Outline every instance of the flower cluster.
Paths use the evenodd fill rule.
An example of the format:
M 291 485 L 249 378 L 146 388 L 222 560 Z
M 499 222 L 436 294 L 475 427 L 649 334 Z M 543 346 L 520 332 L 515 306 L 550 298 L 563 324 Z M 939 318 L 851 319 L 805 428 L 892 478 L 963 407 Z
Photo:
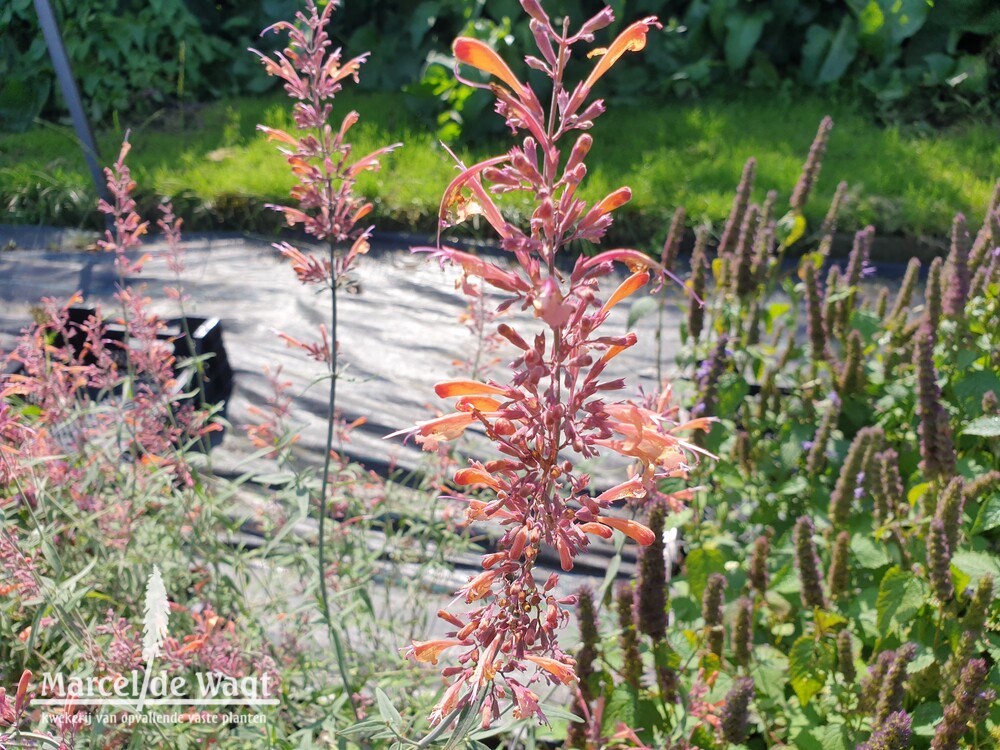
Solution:
M 480 706 L 485 726 L 499 715 L 499 699 L 512 695 L 517 717 L 544 717 L 530 686 L 540 679 L 567 684 L 575 679 L 573 659 L 560 648 L 555 632 L 569 619 L 564 607 L 575 599 L 554 595 L 557 575 L 536 582 L 534 568 L 543 544 L 555 549 L 564 570 L 569 570 L 591 535 L 609 539 L 617 529 L 643 545 L 653 541 L 653 533 L 639 522 L 612 514 L 613 502 L 650 497 L 661 478 L 684 477 L 697 461 L 698 449 L 682 436 L 686 431 L 709 428 L 710 417 L 685 422 L 667 395 L 654 406 L 608 400 L 625 382 L 602 377 L 611 359 L 636 343 L 635 333 L 600 333 L 613 307 L 652 281 L 661 284 L 666 272 L 657 261 L 635 250 L 617 249 L 579 257 L 569 272 L 560 271 L 559 251 L 573 241 L 599 242 L 612 222 L 612 212 L 632 197 L 629 188 L 619 188 L 590 207 L 576 193 L 586 173 L 585 159 L 594 139 L 585 132 L 605 108 L 601 99 L 587 103 L 597 82 L 623 54 L 643 49 L 648 32 L 661 26 L 653 16 L 629 25 L 608 48 L 591 51 L 599 60 L 585 80 L 570 89 L 564 79 L 571 46 L 593 42 L 594 33 L 614 21 L 607 7 L 572 34 L 554 25 L 537 0 L 521 0 L 541 54 L 525 61 L 554 82 L 553 107 L 548 112 L 536 94 L 487 44 L 461 37 L 453 45 L 458 62 L 492 77 L 489 83 L 468 82 L 495 94 L 498 112 L 523 140 L 505 154 L 465 167 L 446 189 L 440 211 L 442 228 L 479 214 L 494 228 L 514 263 L 498 263 L 443 245 L 422 249 L 507 295 L 499 307 L 532 310 L 543 330 L 528 338 L 504 322 L 496 331 L 518 350 L 508 382 L 460 380 L 438 383 L 437 395 L 456 399 L 455 411 L 394 434 L 411 436 L 428 451 L 474 427 L 485 431 L 503 457 L 484 463 L 475 460 L 455 473 L 454 484 L 463 489 L 468 519 L 497 521 L 505 527 L 498 551 L 483 558 L 483 569 L 458 592 L 473 611 L 438 613 L 455 628 L 446 639 L 415 643 L 406 651 L 417 660 L 435 662 L 443 650 L 459 650 L 458 664 L 443 669 L 451 684 L 431 715 L 432 725 L 450 721 L 462 708 Z M 603 492 L 592 492 L 589 476 L 577 470 L 573 457 L 591 459 L 606 449 L 636 461 L 631 478 Z M 515 191 L 528 192 L 536 206 L 526 230 L 512 224 L 502 215 L 495 196 Z M 599 284 L 620 262 L 632 272 L 604 301 L 599 298 Z M 566 157 L 561 143 L 572 136 L 572 144 Z M 530 664 L 541 670 L 526 676 Z

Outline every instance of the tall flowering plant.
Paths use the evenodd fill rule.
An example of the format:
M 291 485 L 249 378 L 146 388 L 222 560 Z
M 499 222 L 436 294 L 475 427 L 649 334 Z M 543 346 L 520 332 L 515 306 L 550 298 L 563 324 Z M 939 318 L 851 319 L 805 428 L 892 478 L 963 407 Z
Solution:
M 586 78 L 570 88 L 565 77 L 572 47 L 593 42 L 595 33 L 613 22 L 612 10 L 606 7 L 571 35 L 568 20 L 555 25 L 537 0 L 521 0 L 541 55 L 524 59 L 553 82 L 549 106 L 485 43 L 463 36 L 452 47 L 458 63 L 489 75 L 489 83 L 463 82 L 493 92 L 497 110 L 521 142 L 503 154 L 462 169 L 444 192 L 439 214 L 442 229 L 479 214 L 493 227 L 512 262 L 496 262 L 440 244 L 423 250 L 508 295 L 499 307 L 532 310 L 542 331 L 527 337 L 505 322 L 496 331 L 518 350 L 505 381 L 451 380 L 435 385 L 438 396 L 456 400 L 454 411 L 393 434 L 411 436 L 428 451 L 478 425 L 503 457 L 485 462 L 472 460 L 452 477 L 471 520 L 493 520 L 506 528 L 496 552 L 483 557 L 481 571 L 458 591 L 469 607 L 460 612 L 442 610 L 438 615 L 453 627 L 445 639 L 414 643 L 405 651 L 416 660 L 435 663 L 445 650 L 458 655 L 442 672 L 451 683 L 430 716 L 430 724 L 445 728 L 463 711 L 480 713 L 485 727 L 500 715 L 500 700 L 512 698 L 515 717 L 546 719 L 532 686 L 541 681 L 569 684 L 575 680 L 575 661 L 560 647 L 557 636 L 576 597 L 556 597 L 556 574 L 536 581 L 536 563 L 543 545 L 554 548 L 566 572 L 592 536 L 611 538 L 616 529 L 644 546 L 655 537 L 645 525 L 610 513 L 614 502 L 647 498 L 662 478 L 685 477 L 702 452 L 683 437 L 686 432 L 710 427 L 710 416 L 683 422 L 668 390 L 652 407 L 614 398 L 625 380 L 604 377 L 609 361 L 637 343 L 635 333 L 601 331 L 613 307 L 648 284 L 661 284 L 667 272 L 657 261 L 634 249 L 615 249 L 578 257 L 570 273 L 559 271 L 557 258 L 571 242 L 600 242 L 612 221 L 612 212 L 630 200 L 632 191 L 623 186 L 592 206 L 577 196 L 593 137 L 586 132 L 604 109 L 603 100 L 591 98 L 595 85 L 624 54 L 643 50 L 649 31 L 662 27 L 654 16 L 630 24 L 608 47 L 589 51 L 596 63 Z M 577 469 L 576 460 L 594 458 L 607 450 L 635 460 L 635 468 L 623 482 L 602 492 L 593 491 L 589 476 Z M 512 192 L 528 193 L 536 206 L 527 227 L 516 226 L 502 216 L 497 197 Z M 612 274 L 619 263 L 631 273 L 603 300 L 600 284 Z
M 320 9 L 313 0 L 307 0 L 306 11 L 296 13 L 297 24 L 282 20 L 261 32 L 288 32 L 288 47 L 272 56 L 251 49 L 261 60 L 268 74 L 284 80 L 284 89 L 295 102 L 293 110 L 297 134 L 260 125 L 259 129 L 278 145 L 298 182 L 290 193 L 299 206 L 275 205 L 269 207 L 282 213 L 289 227 L 301 227 L 306 233 L 326 244 L 325 253 L 314 253 L 283 242 L 274 246 L 291 264 L 301 284 L 326 286 L 330 291 L 330 325 L 320 324 L 318 341 L 303 342 L 281 333 L 283 339 L 326 366 L 329 380 L 329 408 L 324 465 L 318 503 L 319 521 L 317 563 L 322 614 L 334 644 L 342 679 L 349 695 L 354 693 L 342 641 L 332 617 L 327 589 L 326 516 L 331 492 L 335 433 L 347 434 L 351 426 L 344 427 L 335 413 L 337 373 L 337 285 L 360 255 L 367 253 L 373 228 L 360 223 L 374 207 L 354 192 L 355 184 L 360 174 L 380 169 L 380 158 L 401 144 L 390 145 L 357 158 L 347 138 L 349 130 L 360 120 L 357 112 L 349 111 L 336 128 L 331 124 L 332 102 L 348 79 L 358 82 L 360 68 L 369 56 L 367 52 L 345 61 L 340 48 L 334 48 L 327 27 L 338 2 L 331 0 Z M 269 434 L 270 427 L 261 427 L 254 437 Z M 356 716 L 361 715 L 352 697 Z

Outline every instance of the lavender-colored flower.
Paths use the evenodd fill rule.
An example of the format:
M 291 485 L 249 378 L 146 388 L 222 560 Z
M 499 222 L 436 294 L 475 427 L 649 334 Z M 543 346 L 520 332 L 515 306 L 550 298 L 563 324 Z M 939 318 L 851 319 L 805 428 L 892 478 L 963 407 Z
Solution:
M 997 395 L 994 391 L 990 390 L 983 394 L 981 406 L 984 415 L 991 415 L 996 413 L 998 409 L 998 399 Z
M 842 397 L 863 392 L 867 383 L 863 353 L 864 343 L 860 331 L 852 330 L 848 335 L 845 359 L 839 370 L 837 381 L 837 390 Z
M 942 298 L 942 286 L 941 281 L 943 262 L 940 257 L 935 257 L 929 268 L 925 291 L 925 324 L 935 342 L 938 328 L 942 314 L 943 307 Z
M 846 683 L 853 684 L 857 676 L 854 662 L 853 641 L 850 631 L 845 629 L 838 634 L 837 641 L 837 669 L 843 677 Z
M 909 261 L 891 311 L 888 317 L 888 326 L 894 329 L 901 329 L 905 326 L 913 295 L 918 281 L 921 264 L 919 259 L 912 257 Z
M 806 473 L 811 478 L 818 476 L 825 468 L 827 460 L 827 446 L 839 415 L 839 400 L 833 401 L 824 413 L 816 434 L 808 451 L 806 463 Z
M 870 665 L 866 674 L 862 679 L 859 706 L 859 710 L 865 713 L 873 713 L 876 709 L 887 673 L 896 658 L 896 652 L 892 650 L 887 650 L 879 653 L 874 664 Z
M 953 552 L 957 550 L 962 516 L 965 504 L 964 481 L 961 477 L 952 477 L 939 496 L 934 514 L 935 518 L 940 519 L 943 523 L 949 550 Z
M 789 204 L 793 209 L 801 211 L 807 203 L 811 191 L 819 175 L 830 132 L 834 124 L 830 117 L 825 117 L 821 122 L 804 165 L 799 179 L 795 187 Z
M 875 458 L 878 468 L 878 479 L 876 483 L 875 502 L 876 519 L 880 522 L 885 522 L 891 514 L 900 514 L 907 506 L 905 498 L 905 489 L 899 471 L 898 463 L 899 459 L 898 454 L 894 449 L 890 448 L 876 454 Z
M 916 654 L 916 644 L 908 643 L 903 645 L 896 651 L 892 662 L 887 668 L 884 681 L 882 685 L 874 717 L 875 724 L 879 725 L 887 719 L 890 714 L 901 710 L 905 694 L 906 666 L 912 661 Z
M 945 708 L 943 721 L 938 725 L 931 743 L 931 750 L 957 750 L 961 739 L 967 732 L 970 724 L 979 723 L 984 717 L 983 715 L 996 698 L 996 692 L 991 689 L 983 689 L 988 670 L 985 659 L 971 659 L 962 671 L 960 682 L 953 692 L 953 701 Z
M 876 433 L 873 427 L 864 427 L 854 437 L 832 493 L 829 506 L 829 517 L 836 526 L 844 525 L 850 517 L 855 490 L 858 486 L 858 477 L 864 467 L 866 452 Z
M 647 522 L 647 526 L 653 534 L 653 541 L 641 550 L 639 559 L 638 591 L 636 620 L 639 631 L 648 635 L 655 641 L 665 638 L 667 626 L 667 588 L 663 538 L 665 517 L 665 507 L 661 504 L 655 504 L 651 510 Z
M 768 582 L 767 562 L 769 551 L 769 538 L 765 535 L 761 535 L 755 540 L 750 560 L 748 574 L 748 582 L 751 589 L 762 597 L 766 591 Z
M 795 560 L 799 573 L 802 600 L 807 606 L 824 608 L 826 604 L 820 568 L 821 564 L 813 537 L 815 533 L 815 527 L 811 518 L 807 516 L 803 516 L 798 519 L 794 529 Z
M 939 518 L 935 518 L 931 522 L 927 538 L 927 555 L 930 580 L 935 594 L 941 602 L 948 602 L 953 598 L 955 593 L 951 576 L 950 567 L 952 549 L 948 542 L 948 537 L 944 522 Z
M 750 158 L 745 164 L 733 202 L 729 216 L 725 225 L 717 252 L 720 257 L 726 256 L 734 250 L 747 208 L 755 177 L 756 159 Z
M 841 181 L 836 188 L 834 195 L 820 229 L 820 234 L 824 236 L 824 240 L 828 237 L 832 237 L 836 230 L 838 214 L 847 192 L 848 184 L 846 181 Z M 829 253 L 827 248 L 827 252 L 823 253 L 824 257 Z
M 743 596 L 737 603 L 732 635 L 733 659 L 738 666 L 749 667 L 754 642 L 753 621 L 754 611 L 753 600 Z
M 734 291 L 738 297 L 745 298 L 753 291 L 755 278 L 753 264 L 754 256 L 753 237 L 760 213 L 759 207 L 753 203 L 745 212 L 735 250 L 736 262 L 734 285 Z
M 838 535 L 834 544 L 831 563 L 828 576 L 828 585 L 831 597 L 835 598 L 848 592 L 850 585 L 850 575 L 849 560 L 851 536 L 847 531 L 841 531 Z
M 934 335 L 925 323 L 918 332 L 915 356 L 915 365 L 917 369 L 917 410 L 919 418 L 919 431 L 921 442 L 921 464 L 925 475 L 929 480 L 953 476 L 955 470 L 956 460 L 954 443 L 948 414 L 941 402 L 941 395 L 933 359 Z
M 688 307 L 688 332 L 692 339 L 699 340 L 704 324 L 704 302 L 709 265 L 707 257 L 707 251 L 708 231 L 703 225 L 696 229 L 696 238 L 691 260 L 691 269 L 689 283 L 690 291 Z
M 665 271 L 672 271 L 678 254 L 682 237 L 684 232 L 686 213 L 684 208 L 679 206 L 675 209 L 665 242 L 661 254 L 661 265 Z
M 876 726 L 868 741 L 858 746 L 857 750 L 906 750 L 911 747 L 912 723 L 912 717 L 903 710 L 891 713 L 882 724 Z
M 969 235 L 964 214 L 957 214 L 953 221 L 950 250 L 944 269 L 945 292 L 943 298 L 943 311 L 946 316 L 954 318 L 964 314 L 965 304 L 969 297 L 970 285 L 970 275 L 968 263 L 969 243 Z
M 709 650 L 721 659 L 724 645 L 723 613 L 724 597 L 727 586 L 727 580 L 722 574 L 714 573 L 708 579 L 702 597 L 702 614 L 706 625 Z
M 991 575 L 987 574 L 981 577 L 974 591 L 971 595 L 962 622 L 962 627 L 966 630 L 981 636 L 994 596 L 994 580 Z
M 738 677 L 734 682 L 733 686 L 727 694 L 720 715 L 720 730 L 722 737 L 726 742 L 739 744 L 746 740 L 749 722 L 749 706 L 755 695 L 754 681 L 749 677 Z
M 635 599 L 633 591 L 629 586 L 623 585 L 618 589 L 617 600 L 618 623 L 621 630 L 620 639 L 620 644 L 622 652 L 622 673 L 625 683 L 637 691 L 640 689 L 643 668 L 636 628 L 633 618 Z
M 823 316 L 823 294 L 818 285 L 817 272 L 814 264 L 807 260 L 804 265 L 804 286 L 806 298 L 807 320 L 808 333 L 811 346 L 811 358 L 814 363 L 826 360 L 828 354 L 827 349 L 826 328 Z

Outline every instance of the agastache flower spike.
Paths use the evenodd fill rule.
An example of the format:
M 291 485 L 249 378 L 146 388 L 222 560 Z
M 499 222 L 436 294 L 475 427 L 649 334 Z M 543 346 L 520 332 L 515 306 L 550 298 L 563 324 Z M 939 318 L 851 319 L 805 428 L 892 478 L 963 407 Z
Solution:
M 794 528 L 795 559 L 799 572 L 802 600 L 807 606 L 824 608 L 826 603 L 820 570 L 820 562 L 813 536 L 815 532 L 815 527 L 810 516 L 801 516 Z
M 564 83 L 570 47 L 614 20 L 609 11 L 600 12 L 575 35 L 552 25 L 539 0 L 523 0 L 541 56 L 526 61 L 554 81 L 553 111 L 546 112 L 528 82 L 482 41 L 462 37 L 453 45 L 457 62 L 492 77 L 487 87 L 498 100 L 497 110 L 522 141 L 506 153 L 465 166 L 447 187 L 440 208 L 441 230 L 481 214 L 500 237 L 511 262 L 499 262 L 442 245 L 418 249 L 459 266 L 463 276 L 474 276 L 503 295 L 499 310 L 517 305 L 534 313 L 537 325 L 530 336 L 505 323 L 496 332 L 517 349 L 507 378 L 488 381 L 449 381 L 436 387 L 439 396 L 456 400 L 452 411 L 393 434 L 412 437 L 428 451 L 475 428 L 485 433 L 502 457 L 488 462 L 472 461 L 454 474 L 455 498 L 467 501 L 467 519 L 496 521 L 503 529 L 496 551 L 484 557 L 483 569 L 458 591 L 467 609 L 447 613 L 453 628 L 438 642 L 413 644 L 408 653 L 417 659 L 422 653 L 454 655 L 458 663 L 443 670 L 452 683 L 429 717 L 432 724 L 442 724 L 454 711 L 482 703 L 484 726 L 500 715 L 498 700 L 512 697 L 517 715 L 543 718 L 532 683 L 572 684 L 577 678 L 575 661 L 559 646 L 558 635 L 576 598 L 555 596 L 556 575 L 536 582 L 536 562 L 543 547 L 552 549 L 566 571 L 593 537 L 612 538 L 617 531 L 645 546 L 658 536 L 643 524 L 610 509 L 617 501 L 646 499 L 660 478 L 685 477 L 703 454 L 687 433 L 711 428 L 710 416 L 677 424 L 678 408 L 664 398 L 652 407 L 612 398 L 625 381 L 603 377 L 608 361 L 638 342 L 634 332 L 601 332 L 615 306 L 648 284 L 660 285 L 668 274 L 660 263 L 642 252 L 623 248 L 579 256 L 570 273 L 561 272 L 556 256 L 570 241 L 599 241 L 632 191 L 622 186 L 592 207 L 576 196 L 592 141 L 591 135 L 577 135 L 568 155 L 561 144 L 572 130 L 584 129 L 604 110 L 600 102 L 586 103 L 591 88 L 625 52 L 640 50 L 657 19 L 647 18 L 628 27 L 599 58 L 589 77 L 569 94 Z M 575 462 L 600 456 L 606 450 L 635 460 L 629 479 L 603 491 L 594 490 Z M 505 219 L 492 195 L 512 192 L 527 193 L 535 207 L 526 226 L 519 227 Z M 631 272 L 602 300 L 600 285 L 620 262 Z
M 708 643 L 708 650 L 721 658 L 724 644 L 725 632 L 723 628 L 723 609 L 725 592 L 727 587 L 727 579 L 721 574 L 715 573 L 709 576 L 704 590 L 702 600 L 702 615 L 705 621 Z
M 810 193 L 818 177 L 830 132 L 834 124 L 830 117 L 824 117 L 820 124 L 803 168 L 800 178 L 795 187 L 789 204 L 793 209 L 801 211 L 807 202 Z
M 904 711 L 900 710 L 892 713 L 880 725 L 876 726 L 868 741 L 858 746 L 857 750 L 907 750 L 911 747 L 912 725 L 912 717 Z
M 996 698 L 996 692 L 992 689 L 983 689 L 989 669 L 984 659 L 973 659 L 968 662 L 961 674 L 961 679 L 953 694 L 953 701 L 944 709 L 944 720 L 937 726 L 930 750 L 957 750 L 961 739 L 969 729 L 970 724 L 976 724 L 983 720 L 985 713 Z
M 943 311 L 946 316 L 953 318 L 961 316 L 964 312 L 970 289 L 970 275 L 968 262 L 969 248 L 969 237 L 964 214 L 957 214 L 954 219 L 952 230 L 950 251 L 944 269 L 944 280 L 946 284 L 943 302 Z
M 727 694 L 720 716 L 720 732 L 723 739 L 728 743 L 740 744 L 746 740 L 749 721 L 749 704 L 754 699 L 755 691 L 753 679 L 749 677 L 739 677 L 734 682 L 733 686 Z
M 905 688 L 904 684 L 907 676 L 906 672 L 907 666 L 915 657 L 917 649 L 914 643 L 906 643 L 895 652 L 893 660 L 886 671 L 874 717 L 876 726 L 888 718 L 891 713 L 901 710 L 905 694 Z

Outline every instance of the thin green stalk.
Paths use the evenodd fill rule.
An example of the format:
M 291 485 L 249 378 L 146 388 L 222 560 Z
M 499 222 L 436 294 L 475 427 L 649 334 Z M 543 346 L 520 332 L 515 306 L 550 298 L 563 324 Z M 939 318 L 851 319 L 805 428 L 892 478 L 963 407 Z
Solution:
M 361 715 L 355 700 L 342 641 L 332 619 L 327 591 L 325 576 L 325 531 L 327 511 L 327 500 L 334 433 L 337 371 L 337 307 L 336 280 L 331 281 L 331 323 L 330 332 L 331 340 L 330 385 L 328 399 L 329 410 L 322 479 L 318 508 L 319 515 L 317 555 L 319 592 L 324 620 L 334 647 L 340 677 L 349 698 L 356 720 L 361 721 Z M 332 241 L 328 245 L 330 265 L 334 269 L 334 247 Z

